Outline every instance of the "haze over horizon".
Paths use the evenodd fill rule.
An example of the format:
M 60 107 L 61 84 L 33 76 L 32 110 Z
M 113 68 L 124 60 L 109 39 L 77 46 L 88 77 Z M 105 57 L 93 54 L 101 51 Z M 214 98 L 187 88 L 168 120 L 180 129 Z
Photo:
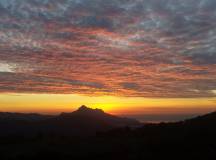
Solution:
M 202 114 L 216 110 L 216 0 L 210 0 L 102 0 L 65 0 L 61 1 L 55 0 L 24 0 L 20 1 L 12 0 L 0 0 L 0 111 L 17 112 L 32 112 L 56 114 L 62 112 L 69 112 L 84 104 L 93 108 L 100 108 L 110 113 L 125 115 L 185 115 Z

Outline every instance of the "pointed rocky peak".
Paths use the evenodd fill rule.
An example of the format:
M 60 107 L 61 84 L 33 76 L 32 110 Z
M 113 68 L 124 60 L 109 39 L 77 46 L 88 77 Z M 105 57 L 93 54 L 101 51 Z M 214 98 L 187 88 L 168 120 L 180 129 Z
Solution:
M 86 113 L 104 113 L 104 111 L 100 109 L 96 109 L 98 108 L 94 109 L 90 108 L 84 105 L 82 105 L 77 111 L 77 112 Z
M 85 111 L 92 110 L 92 109 L 84 105 L 83 105 L 79 107 L 77 111 L 81 111 L 79 112 Z
M 97 115 L 104 116 L 106 114 L 103 110 L 99 109 L 93 109 L 88 107 L 84 105 L 80 106 L 76 111 L 69 113 L 62 113 L 61 112 L 60 117 L 70 117 L 76 115 L 80 115 L 91 116 L 95 115 L 93 116 Z

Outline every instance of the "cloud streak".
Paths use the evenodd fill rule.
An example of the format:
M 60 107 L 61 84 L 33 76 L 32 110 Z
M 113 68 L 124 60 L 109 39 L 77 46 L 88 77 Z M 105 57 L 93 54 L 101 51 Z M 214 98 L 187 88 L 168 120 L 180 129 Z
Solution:
M 65 0 L 61 1 L 55 0 L 25 0 L 21 1 L 9 0 L 0 0 L 0 92 L 39 93 L 72 93 L 90 95 L 108 95 L 146 97 L 175 97 L 179 98 L 186 97 L 214 97 L 215 93 L 211 91 L 216 90 L 216 28 L 216 2 L 213 0 L 154 0 L 103 0 L 105 1 L 97 0 Z

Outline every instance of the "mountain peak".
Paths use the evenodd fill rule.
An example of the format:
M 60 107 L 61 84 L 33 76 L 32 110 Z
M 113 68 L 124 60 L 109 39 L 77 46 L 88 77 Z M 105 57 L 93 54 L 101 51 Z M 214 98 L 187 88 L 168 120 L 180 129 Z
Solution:
M 83 105 L 79 107 L 77 111 L 83 111 L 90 110 L 92 109 L 84 105 Z
M 79 107 L 77 111 L 80 112 L 86 112 L 84 113 L 89 112 L 94 112 L 103 113 L 105 112 L 101 109 L 97 109 L 99 108 L 93 109 L 88 107 L 84 105 L 80 106 L 82 107 Z

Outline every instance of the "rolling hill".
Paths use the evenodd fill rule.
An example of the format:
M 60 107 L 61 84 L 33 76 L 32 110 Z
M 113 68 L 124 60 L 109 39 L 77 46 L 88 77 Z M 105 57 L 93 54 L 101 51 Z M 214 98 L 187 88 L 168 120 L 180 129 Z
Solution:
M 107 113 L 99 109 L 92 109 L 85 106 L 81 106 L 78 110 L 70 113 L 62 113 L 56 116 L 51 116 L 35 114 L 8 113 L 0 113 L 0 136 L 9 135 L 26 135 L 30 136 L 38 134 L 54 134 L 72 136 L 80 136 L 93 135 L 97 132 L 104 131 L 119 127 L 132 126 L 137 126 L 142 124 L 137 121 L 133 119 L 131 119 L 118 117 Z

